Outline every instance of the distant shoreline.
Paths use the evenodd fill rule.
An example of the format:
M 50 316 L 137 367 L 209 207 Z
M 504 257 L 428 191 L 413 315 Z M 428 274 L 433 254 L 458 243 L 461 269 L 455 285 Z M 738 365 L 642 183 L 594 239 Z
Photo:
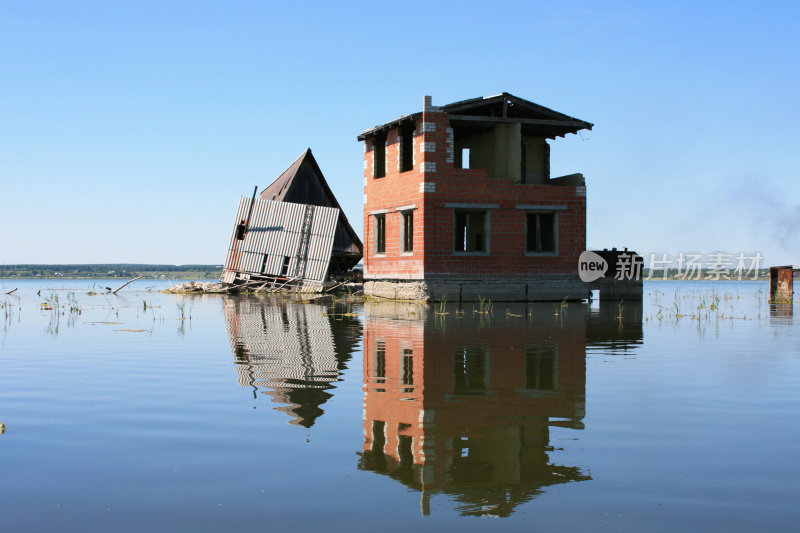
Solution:
M 126 264 L 20 264 L 0 266 L 0 279 L 130 279 L 140 276 L 147 279 L 218 279 L 222 272 L 222 265 L 214 265 L 191 264 L 183 265 L 145 264 Z
M 139 264 L 122 263 L 120 264 L 17 264 L 0 266 L 0 279 L 130 279 L 140 276 L 146 279 L 178 279 L 182 280 L 219 279 L 223 269 L 222 265 L 189 264 L 185 265 Z M 728 279 L 714 279 L 720 272 L 703 270 L 693 273 L 692 278 L 679 278 L 674 271 L 668 271 L 667 277 L 663 280 L 663 271 L 658 269 L 652 279 L 647 279 L 648 272 L 646 268 L 643 274 L 643 281 L 661 281 L 682 282 L 769 281 L 769 269 L 759 269 L 757 276 L 754 280 L 752 272 L 738 280 L 732 271 Z

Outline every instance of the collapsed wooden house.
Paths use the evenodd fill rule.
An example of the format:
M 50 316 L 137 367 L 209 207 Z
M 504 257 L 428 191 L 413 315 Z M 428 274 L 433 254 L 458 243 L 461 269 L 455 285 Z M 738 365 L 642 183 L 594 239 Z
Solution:
M 363 244 L 351 226 L 326 181 L 309 148 L 297 160 L 256 198 L 257 187 L 252 198 L 242 197 L 239 202 L 236 219 L 221 280 L 229 284 L 294 289 L 304 291 L 319 291 L 329 278 L 341 275 L 355 266 L 362 258 Z

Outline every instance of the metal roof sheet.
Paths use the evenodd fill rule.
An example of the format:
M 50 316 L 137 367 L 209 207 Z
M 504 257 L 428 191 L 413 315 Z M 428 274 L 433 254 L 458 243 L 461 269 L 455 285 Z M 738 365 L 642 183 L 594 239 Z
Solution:
M 317 205 L 341 209 L 341 206 L 333 193 L 311 151 L 310 147 L 295 161 L 272 183 L 259 194 L 258 199 Z M 361 255 L 363 251 L 363 245 L 358 236 L 351 226 L 343 210 L 339 222 L 339 234 L 334 241 L 334 248 L 336 252 L 348 253 Z
M 234 228 L 224 269 L 239 272 L 323 281 L 326 277 L 340 210 L 335 208 L 255 199 L 247 231 L 243 240 L 237 239 L 236 225 L 247 218 L 251 199 L 242 196 L 239 202 Z M 287 257 L 289 261 L 288 269 L 283 269 Z

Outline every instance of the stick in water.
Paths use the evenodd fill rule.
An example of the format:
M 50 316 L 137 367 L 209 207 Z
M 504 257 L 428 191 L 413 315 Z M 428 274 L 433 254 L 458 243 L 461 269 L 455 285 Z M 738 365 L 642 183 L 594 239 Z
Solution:
M 125 283 L 117 289 L 113 291 L 113 294 L 115 294 L 123 288 L 128 285 L 134 281 L 135 281 L 142 278 L 144 276 L 139 276 L 133 279 L 132 279 Z

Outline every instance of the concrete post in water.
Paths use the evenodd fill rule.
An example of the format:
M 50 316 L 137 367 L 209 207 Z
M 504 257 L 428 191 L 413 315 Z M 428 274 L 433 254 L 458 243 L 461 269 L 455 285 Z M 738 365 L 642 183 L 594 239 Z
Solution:
M 786 300 L 792 301 L 793 296 L 793 276 L 794 270 L 798 267 L 788 266 L 779 266 L 777 267 L 770 267 L 770 297 L 773 301 Z

